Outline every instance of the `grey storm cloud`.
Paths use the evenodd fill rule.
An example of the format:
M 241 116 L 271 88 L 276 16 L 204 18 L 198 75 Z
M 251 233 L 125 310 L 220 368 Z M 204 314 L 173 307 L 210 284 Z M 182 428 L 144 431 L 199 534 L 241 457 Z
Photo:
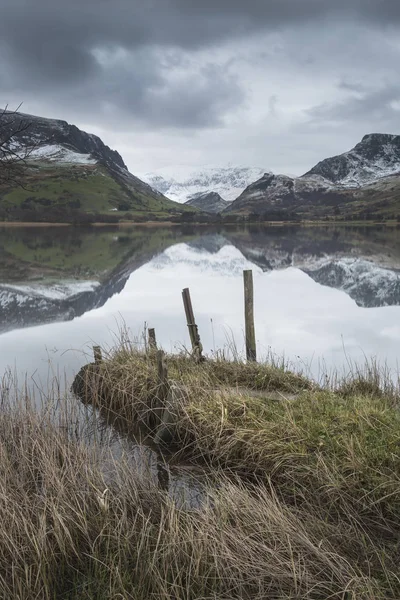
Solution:
M 370 119 L 376 125 L 384 129 L 399 121 L 400 109 L 400 84 L 390 84 L 375 90 L 367 90 L 364 86 L 355 84 L 349 89 L 356 93 L 345 100 L 335 103 L 326 103 L 315 107 L 307 111 L 311 119 L 318 122 L 327 122 L 332 121 L 336 123 L 362 121 Z
M 202 128 L 221 125 L 225 114 L 246 102 L 246 91 L 241 85 L 239 76 L 231 74 L 225 64 L 213 64 L 211 52 L 209 65 L 197 65 L 195 58 L 185 66 L 185 61 L 197 52 L 239 39 L 249 38 L 260 33 L 304 25 L 308 27 L 327 19 L 334 21 L 346 20 L 363 21 L 368 26 L 382 27 L 386 23 L 392 26 L 400 20 L 400 7 L 397 0 L 245 0 L 71 0 L 63 2 L 55 0 L 2 0 L 0 25 L 0 71 L 2 91 L 13 90 L 20 93 L 23 101 L 30 92 L 46 97 L 52 94 L 55 102 L 89 111 L 122 110 L 125 116 L 157 126 Z
M 202 164 L 221 166 L 228 164 L 259 166 L 267 170 L 295 174 L 306 172 L 319 160 L 354 146 L 364 134 L 374 131 L 397 133 L 400 114 L 399 44 L 400 0 L 0 0 L 0 105 L 21 106 L 23 111 L 66 120 L 101 136 L 106 143 L 119 151 L 134 174 L 166 168 L 173 177 L 176 166 L 195 168 Z
M 186 48 L 200 47 L 211 42 L 261 29 L 272 29 L 278 27 L 315 21 L 325 17 L 348 18 L 377 22 L 387 22 L 392 24 L 400 19 L 400 7 L 397 0 L 248 0 L 109 0 L 71 0 L 64 2 L 53 0 L 3 0 L 0 28 L 3 38 L 23 52 L 35 52 L 39 47 L 51 44 L 66 44 L 72 47 L 75 43 L 83 50 L 100 43 L 119 44 L 130 48 L 148 44 L 171 44 Z

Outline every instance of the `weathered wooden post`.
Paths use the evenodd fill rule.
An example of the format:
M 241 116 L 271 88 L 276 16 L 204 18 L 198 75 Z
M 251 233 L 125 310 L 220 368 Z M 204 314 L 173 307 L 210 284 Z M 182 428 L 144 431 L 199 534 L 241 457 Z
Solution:
M 182 292 L 183 300 L 187 323 L 188 328 L 192 347 L 193 355 L 199 363 L 203 359 L 202 354 L 203 348 L 201 343 L 197 324 L 195 323 L 195 319 L 189 289 L 185 288 Z
M 150 350 L 157 350 L 157 346 L 156 339 L 155 330 L 154 328 L 150 328 L 149 330 L 148 328 L 148 342 Z
M 154 441 L 156 445 L 165 445 L 167 446 L 173 442 L 174 434 L 178 420 L 179 405 L 180 406 L 186 401 L 184 388 L 181 387 L 174 383 L 172 383 L 169 388 L 161 423 L 154 437 Z
M 102 361 L 102 351 L 100 346 L 94 346 L 93 349 L 94 356 L 94 360 L 95 364 L 100 364 Z
M 243 270 L 244 284 L 244 294 L 245 316 L 245 326 L 246 348 L 246 357 L 248 361 L 256 361 L 256 344 L 254 320 L 254 300 L 253 277 L 252 270 Z
M 164 357 L 164 352 L 160 349 L 157 353 L 158 379 L 159 382 L 157 398 L 157 404 L 154 410 L 156 417 L 156 430 L 153 439 L 156 445 L 166 445 L 172 442 L 177 418 L 176 412 L 178 404 L 178 400 L 182 400 L 182 392 L 178 389 L 176 385 L 168 381 L 168 372 Z

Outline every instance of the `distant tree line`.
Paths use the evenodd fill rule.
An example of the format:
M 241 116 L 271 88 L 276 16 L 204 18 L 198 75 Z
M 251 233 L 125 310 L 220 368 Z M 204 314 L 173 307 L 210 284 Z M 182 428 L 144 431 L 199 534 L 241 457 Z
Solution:
M 152 221 L 186 224 L 218 224 L 231 223 L 281 221 L 293 222 L 300 221 L 300 217 L 293 212 L 278 211 L 266 212 L 262 214 L 255 213 L 245 214 L 211 214 L 189 211 L 177 213 L 175 208 L 169 214 L 159 215 L 150 212 L 138 214 L 133 212 L 91 213 L 80 210 L 80 199 L 70 200 L 62 205 L 54 205 L 52 201 L 46 198 L 28 197 L 18 206 L 9 205 L 0 207 L 0 221 L 35 222 L 46 222 L 51 223 L 62 222 L 80 224 L 88 224 L 97 222 L 114 224 L 123 221 L 130 221 L 140 223 Z
M 269 210 L 261 213 L 253 212 L 247 214 L 231 213 L 222 213 L 213 214 L 187 210 L 180 213 L 175 208 L 161 214 L 149 212 L 117 211 L 109 213 L 87 212 L 81 210 L 81 202 L 78 198 L 68 199 L 61 205 L 47 198 L 29 196 L 18 206 L 11 204 L 0 206 L 0 221 L 33 222 L 45 222 L 52 223 L 61 222 L 79 224 L 103 223 L 116 224 L 121 221 L 129 221 L 139 223 L 143 223 L 151 221 L 176 223 L 181 224 L 231 224 L 277 222 L 297 223 L 305 219 L 326 221 L 328 223 L 334 221 L 368 221 L 383 222 L 389 220 L 400 222 L 400 216 L 394 213 L 384 214 L 370 210 L 363 210 L 357 213 L 346 213 L 336 209 L 329 214 L 316 215 L 304 213 L 300 214 L 289 210 Z
M 301 221 L 301 217 L 296 212 L 281 210 L 269 210 L 262 213 L 252 212 L 247 214 L 233 213 L 220 213 L 214 214 L 208 213 L 186 212 L 172 218 L 173 222 L 190 223 L 223 223 L 260 222 L 297 222 Z

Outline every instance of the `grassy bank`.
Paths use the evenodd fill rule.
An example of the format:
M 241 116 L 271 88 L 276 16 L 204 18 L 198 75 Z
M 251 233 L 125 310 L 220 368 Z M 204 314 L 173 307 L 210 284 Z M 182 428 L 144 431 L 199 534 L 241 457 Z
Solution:
M 151 438 L 159 421 L 160 388 L 155 357 L 124 348 L 112 354 L 80 382 L 80 391 L 99 409 L 70 398 L 57 407 L 51 400 L 39 408 L 26 400 L 7 399 L 9 386 L 3 386 L 0 419 L 0 597 L 24 599 L 200 599 L 299 599 L 320 600 L 399 599 L 400 593 L 399 545 L 400 541 L 400 420 L 396 391 L 373 378 L 360 375 L 331 389 L 322 389 L 301 376 L 287 371 L 283 365 L 247 365 L 219 360 L 197 365 L 184 357 L 167 356 L 170 408 L 174 417 L 170 424 L 171 442 L 164 451 L 164 460 L 201 466 L 206 500 L 195 508 L 179 508 L 151 471 L 141 474 L 133 468 L 127 452 L 112 453 L 110 437 L 93 435 L 88 444 L 87 432 L 104 430 L 104 418 L 122 420 L 125 429 L 134 432 L 139 424 Z

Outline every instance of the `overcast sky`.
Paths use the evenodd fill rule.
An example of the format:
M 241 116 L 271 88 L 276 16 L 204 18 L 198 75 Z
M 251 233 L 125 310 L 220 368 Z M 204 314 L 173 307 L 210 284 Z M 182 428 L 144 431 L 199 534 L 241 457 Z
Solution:
M 120 152 L 132 172 L 138 174 L 163 168 L 173 174 L 175 165 L 197 168 L 203 165 L 224 166 L 228 164 L 260 167 L 277 172 L 302 174 L 322 158 L 348 150 L 368 132 L 400 133 L 400 0 L 0 0 L 0 104 L 15 107 L 23 102 L 23 112 L 64 119 L 100 136 L 106 143 Z

